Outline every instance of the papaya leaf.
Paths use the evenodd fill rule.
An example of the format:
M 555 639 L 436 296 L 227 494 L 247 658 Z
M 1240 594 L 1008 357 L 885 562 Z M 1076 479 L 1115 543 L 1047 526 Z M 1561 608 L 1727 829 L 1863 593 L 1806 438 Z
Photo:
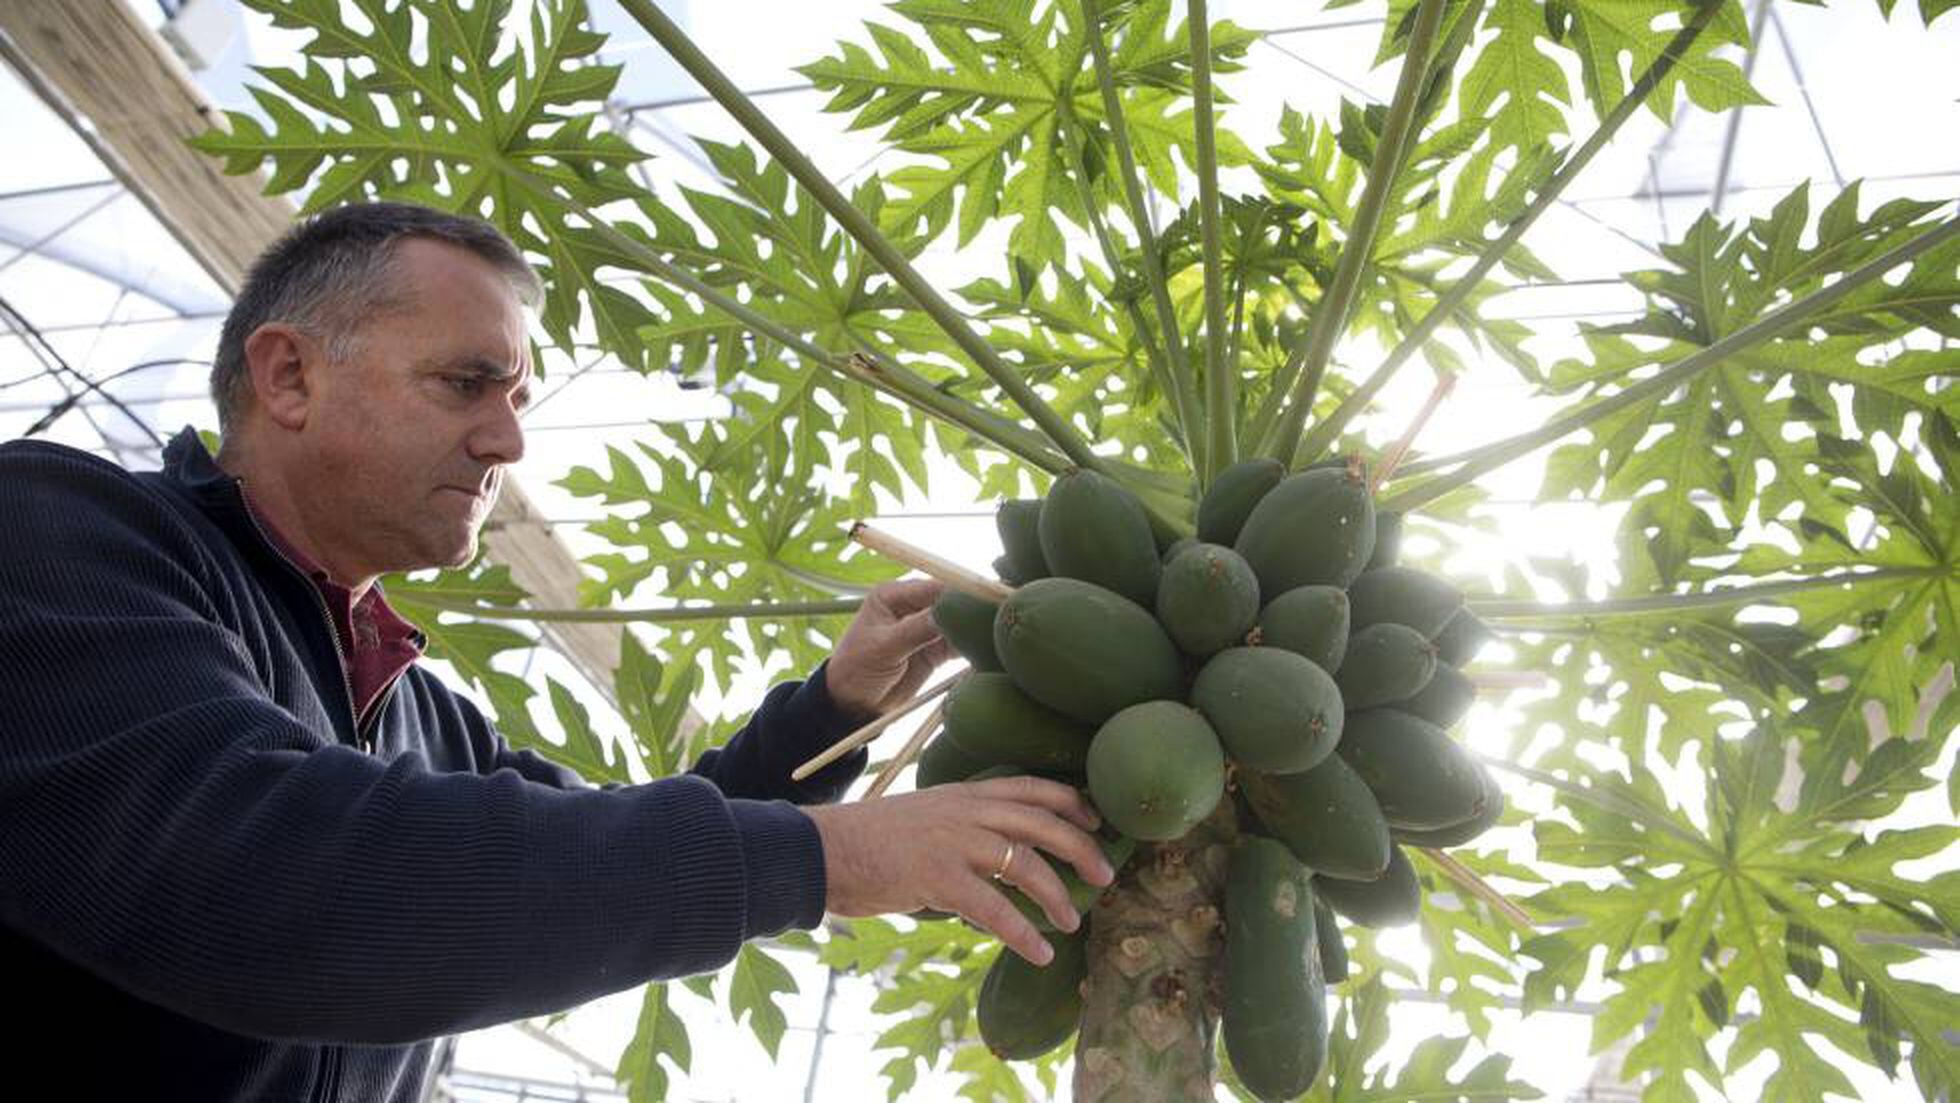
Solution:
M 1301 1097 L 1302 1103 L 1384 1103 L 1415 1099 L 1471 1103 L 1537 1099 L 1543 1093 L 1510 1075 L 1511 1058 L 1492 1053 L 1459 1072 L 1469 1038 L 1430 1037 L 1418 1043 L 1400 1067 L 1386 1067 L 1376 1058 L 1389 1039 L 1388 1014 L 1396 995 L 1378 973 L 1356 987 L 1351 997 L 1343 1001 L 1332 1026 L 1326 1069 L 1314 1087 Z M 1239 1099 L 1253 1099 L 1234 1078 L 1232 1084 Z
M 702 682 L 700 670 L 683 664 L 663 664 L 641 644 L 635 632 L 622 633 L 620 665 L 615 672 L 615 696 L 639 752 L 653 778 L 673 775 L 695 757 L 693 751 L 695 733 L 683 730 L 689 704 Z
M 1592 491 L 1634 503 L 1621 531 L 1630 563 L 1645 563 L 1662 586 L 1680 582 L 1696 552 L 1728 546 L 1754 502 L 1767 517 L 1799 503 L 1810 520 L 1835 526 L 1845 509 L 1832 504 L 1815 475 L 1824 459 L 1815 440 L 1791 439 L 1784 426 L 1808 421 L 1812 433 L 1840 433 L 1828 387 L 1847 382 L 1864 396 L 1858 408 L 1871 417 L 1856 432 L 1900 435 L 1906 416 L 1950 408 L 1954 398 L 1931 382 L 1954 368 L 1950 356 L 1929 350 L 1900 355 L 1885 346 L 1910 331 L 1960 325 L 1960 249 L 1941 247 L 1918 257 L 1898 285 L 1876 280 L 1810 321 L 1830 336 L 1821 342 L 1807 329 L 1761 344 L 1669 391 L 1597 421 L 1590 446 L 1567 446 L 1555 455 L 1547 492 Z M 1735 332 L 1791 296 L 1806 295 L 1911 236 L 1938 205 L 1897 199 L 1860 218 L 1855 185 L 1818 214 L 1813 244 L 1803 242 L 1810 219 L 1806 187 L 1792 192 L 1766 217 L 1728 228 L 1704 215 L 1679 242 L 1661 247 L 1673 268 L 1630 273 L 1628 279 L 1649 295 L 1649 312 L 1635 321 L 1586 331 L 1592 360 L 1555 365 L 1548 382 L 1553 393 L 1610 394 L 1644 372 Z
M 657 579 L 664 597 L 723 605 L 817 599 L 895 578 L 902 568 L 858 551 L 847 539 L 847 529 L 859 511 L 811 486 L 807 461 L 790 452 L 778 433 L 763 443 L 763 471 L 747 466 L 724 468 L 711 478 L 703 476 L 705 461 L 737 427 L 716 423 L 679 442 L 671 454 L 642 443 L 639 460 L 609 447 L 610 473 L 577 466 L 560 483 L 576 496 L 595 498 L 609 509 L 609 517 L 588 527 L 622 550 L 588 558 L 603 576 L 581 584 L 587 604 L 627 599 L 643 584 Z M 686 668 L 698 657 L 719 685 L 728 685 L 741 642 L 755 654 L 787 654 L 793 668 L 812 669 L 827 653 L 811 632 L 839 632 L 846 618 L 832 617 L 777 623 L 755 618 L 735 625 L 733 639 L 715 621 L 670 625 L 659 644 L 668 661 Z
M 492 703 L 498 728 L 513 748 L 555 753 L 559 747 L 543 737 L 529 713 L 529 703 L 536 690 L 521 677 L 495 668 L 499 655 L 530 650 L 537 642 L 533 637 L 512 628 L 448 611 L 454 603 L 518 606 L 530 596 L 512 581 L 509 568 L 480 558 L 466 568 L 439 571 L 428 577 L 390 575 L 381 582 L 389 605 L 414 624 L 426 637 L 428 658 L 449 662 L 465 681 L 481 690 Z
M 558 680 L 547 677 L 549 696 L 564 739 L 563 745 L 548 744 L 538 747 L 541 753 L 576 772 L 585 780 L 593 784 L 611 783 L 631 784 L 633 779 L 621 753 L 608 754 L 607 745 L 592 728 L 588 710 Z
M 619 67 L 595 63 L 604 38 L 588 29 L 584 0 L 547 0 L 530 6 L 529 22 L 512 20 L 511 4 L 485 2 L 466 7 L 440 0 L 354 0 L 362 20 L 347 20 L 339 0 L 250 0 L 276 27 L 309 35 L 301 67 L 262 67 L 252 94 L 264 117 L 227 111 L 227 125 L 193 139 L 198 148 L 223 158 L 226 172 L 237 174 L 270 168 L 269 192 L 305 191 L 305 212 L 364 199 L 398 199 L 486 217 L 539 260 L 548 290 L 542 317 L 559 344 L 569 349 L 581 317 L 590 320 L 608 350 L 628 364 L 646 365 L 633 333 L 654 318 L 636 299 L 595 280 L 596 265 L 579 250 L 573 211 L 637 197 L 640 189 L 626 170 L 646 158 L 625 139 L 594 124 L 619 75 Z
M 669 1004 L 667 986 L 655 982 L 646 986 L 633 1036 L 619 1058 L 614 1075 L 632 1103 L 652 1103 L 669 1098 L 669 1067 L 685 1073 L 692 1065 L 691 1040 L 685 1023 Z
M 855 128 L 881 128 L 894 148 L 934 162 L 897 169 L 887 179 L 901 194 L 883 208 L 879 221 L 886 233 L 935 238 L 956 222 L 962 247 L 991 219 L 1016 219 L 1008 250 L 1039 267 L 1059 263 L 1067 253 L 1057 214 L 1081 227 L 1087 220 L 1069 166 L 1071 143 L 1092 142 L 1091 163 L 1115 163 L 1101 128 L 1102 104 L 1095 81 L 1086 78 L 1088 45 L 1079 10 L 1071 5 L 1038 6 L 1030 0 L 1002 4 L 963 0 L 901 0 L 890 8 L 914 23 L 925 44 L 890 26 L 866 24 L 875 50 L 846 42 L 838 54 L 799 69 L 820 89 L 834 93 L 827 109 L 852 113 Z M 1173 114 L 1190 89 L 1188 35 L 1169 23 L 1170 0 L 1145 0 L 1128 11 L 1111 61 L 1139 167 L 1161 192 L 1176 194 L 1174 152 L 1195 164 L 1195 139 L 1188 114 Z M 1232 71 L 1255 36 L 1223 22 L 1210 30 L 1215 71 Z M 1234 136 L 1220 134 L 1220 163 L 1241 164 L 1249 156 Z M 1106 176 L 1090 182 L 1105 203 L 1117 201 L 1116 185 Z
M 729 1010 L 738 1022 L 744 1020 L 773 1060 L 778 1058 L 782 1038 L 787 1026 L 787 1017 L 776 999 L 783 994 L 795 995 L 798 990 L 794 977 L 783 964 L 758 946 L 751 944 L 741 947 L 732 970 L 726 970 L 726 991 Z
M 876 972 L 890 977 L 873 1004 L 873 1012 L 895 1020 L 879 1034 L 873 1049 L 898 1051 L 883 1067 L 893 1101 L 899 1099 L 916 1084 L 921 1063 L 930 1070 L 949 1058 L 960 1061 L 961 1041 L 974 1033 L 972 1013 L 983 977 L 1000 949 L 992 938 L 956 921 L 904 922 L 860 919 L 836 930 L 819 946 L 820 961 L 833 968 L 858 973 Z
M 1597 113 L 1603 114 L 1626 97 L 1625 72 L 1641 72 L 1658 57 L 1676 28 L 1667 24 L 1683 15 L 1683 6 L 1666 0 L 1619 0 L 1600 4 L 1578 0 L 1566 6 L 1571 16 L 1569 39 L 1581 62 L 1583 86 Z M 1748 105 L 1769 103 L 1752 87 L 1736 63 L 1713 55 L 1725 44 L 1747 45 L 1749 32 L 1740 2 L 1728 0 L 1706 34 L 1700 37 L 1668 76 L 1657 87 L 1647 104 L 1659 119 L 1672 116 L 1677 88 L 1704 111 L 1715 112 Z
M 1801 765 L 1803 742 L 1762 726 L 1740 741 L 1722 741 L 1708 757 L 1712 768 L 1706 797 L 1662 796 L 1658 782 L 1636 763 L 1628 767 L 1632 782 L 1594 771 L 1591 787 L 1634 794 L 1645 816 L 1667 816 L 1669 831 L 1635 835 L 1631 820 L 1568 802 L 1579 826 L 1542 821 L 1536 827 L 1540 857 L 1556 865 L 1617 868 L 1625 880 L 1603 888 L 1561 883 L 1530 898 L 1535 908 L 1577 920 L 1579 925 L 1532 939 L 1523 950 L 1541 963 L 1526 982 L 1527 997 L 1543 1002 L 1593 979 L 1614 987 L 1593 1025 L 1595 1049 L 1640 1029 L 1624 1065 L 1626 1073 L 1652 1072 L 1645 1099 L 1691 1098 L 1690 1071 L 1719 1084 L 1723 1072 L 1707 1048 L 1711 1036 L 1734 1023 L 1739 1051 L 1728 1054 L 1729 1072 L 1767 1051 L 1777 1056 L 1767 1096 L 1815 1098 L 1849 1091 L 1842 1073 L 1813 1051 L 1812 1035 L 1882 1063 L 1909 1044 L 1911 1069 L 1928 1098 L 1951 1090 L 1960 1066 L 1945 1038 L 1937 988 L 1890 972 L 1914 952 L 1872 937 L 1910 932 L 1952 935 L 1960 915 L 1960 872 L 1907 878 L 1894 870 L 1899 863 L 1949 851 L 1960 839 L 1960 828 L 1934 827 L 1874 831 L 1852 816 L 1884 815 L 1907 794 L 1934 784 L 1926 772 L 1940 754 L 1939 740 L 1897 741 L 1880 748 L 1863 771 L 1845 781 L 1844 771 L 1815 773 Z M 1799 991 L 1783 947 L 1793 944 L 1829 952 L 1850 980 L 1825 979 L 1821 970 L 1801 967 L 1796 978 L 1816 982 Z M 1787 810 L 1786 772 L 1793 769 L 1812 794 Z M 1654 845 L 1676 836 L 1694 839 L 1692 845 Z M 1750 1019 L 1737 1016 L 1747 997 L 1756 1010 Z M 1848 1024 L 1863 1013 L 1862 1035 Z

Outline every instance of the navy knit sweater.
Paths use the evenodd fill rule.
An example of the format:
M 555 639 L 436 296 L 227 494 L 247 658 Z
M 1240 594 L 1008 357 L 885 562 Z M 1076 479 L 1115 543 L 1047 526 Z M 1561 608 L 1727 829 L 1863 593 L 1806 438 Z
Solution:
M 16 1010 L 5 1048 L 65 1073 L 84 1096 L 125 1099 L 414 1101 L 438 1036 L 561 1009 L 647 981 L 717 969 L 749 938 L 819 923 L 825 897 L 822 850 L 813 823 L 791 804 L 834 800 L 865 763 L 860 751 L 799 786 L 787 774 L 851 726 L 828 699 L 821 674 L 773 689 L 744 731 L 684 776 L 632 787 L 593 788 L 530 752 L 513 752 L 474 706 L 419 667 L 407 671 L 366 731 L 356 734 L 332 630 L 311 584 L 270 546 L 251 520 L 237 487 L 188 430 L 170 443 L 163 472 L 132 474 L 90 455 L 39 441 L 0 443 L 0 985 Z

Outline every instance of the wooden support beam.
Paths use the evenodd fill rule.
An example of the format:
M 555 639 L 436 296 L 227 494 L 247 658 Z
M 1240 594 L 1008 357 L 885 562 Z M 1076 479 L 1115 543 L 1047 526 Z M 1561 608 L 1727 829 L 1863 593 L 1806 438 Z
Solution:
M 254 257 L 293 222 L 297 207 L 285 197 L 264 195 L 260 176 L 225 176 L 217 160 L 184 145 L 186 139 L 224 122 L 165 42 L 137 17 L 126 0 L 63 0 L 59 4 L 0 0 L 0 53 L 97 154 L 107 169 L 144 203 L 219 285 L 235 296 Z M 547 527 L 532 523 L 541 515 L 515 478 L 507 478 L 484 535 L 488 555 L 511 568 L 513 578 L 546 607 L 577 606 L 578 563 Z M 612 673 L 619 661 L 622 626 L 610 624 L 552 624 L 543 633 L 610 700 L 614 695 Z M 691 709 L 683 733 L 700 722 Z

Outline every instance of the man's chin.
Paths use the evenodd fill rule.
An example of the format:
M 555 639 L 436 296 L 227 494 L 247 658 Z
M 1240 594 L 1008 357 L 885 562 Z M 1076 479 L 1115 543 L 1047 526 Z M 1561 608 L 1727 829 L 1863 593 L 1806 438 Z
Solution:
M 425 548 L 416 566 L 409 569 L 456 569 L 466 566 L 476 559 L 479 548 L 478 533 L 473 528 L 460 541 L 453 539 Z
M 460 546 L 455 549 L 448 561 L 444 562 L 442 566 L 449 569 L 464 567 L 476 559 L 479 549 L 479 538 L 476 529 L 472 528 Z

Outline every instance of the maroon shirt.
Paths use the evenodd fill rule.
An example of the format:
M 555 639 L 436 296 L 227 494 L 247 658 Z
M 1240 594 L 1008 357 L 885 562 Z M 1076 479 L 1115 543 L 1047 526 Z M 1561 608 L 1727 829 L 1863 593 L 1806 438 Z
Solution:
M 388 605 L 378 583 L 370 586 L 357 602 L 351 590 L 333 581 L 325 570 L 291 543 L 252 502 L 249 492 L 243 498 L 260 527 L 283 556 L 308 576 L 323 598 L 334 624 L 355 709 L 356 727 L 366 720 L 368 712 L 389 685 L 423 654 L 422 634 Z

